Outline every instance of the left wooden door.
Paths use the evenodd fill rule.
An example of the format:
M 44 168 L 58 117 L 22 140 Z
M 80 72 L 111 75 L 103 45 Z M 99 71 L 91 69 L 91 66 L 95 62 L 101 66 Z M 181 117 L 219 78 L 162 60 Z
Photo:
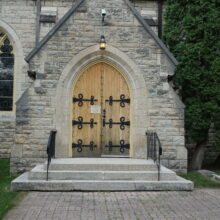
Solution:
M 101 157 L 101 95 L 101 65 L 94 65 L 86 70 L 79 78 L 73 92 L 73 118 L 72 122 L 73 126 L 73 140 L 72 144 L 74 157 Z M 83 147 L 78 147 L 81 145 Z

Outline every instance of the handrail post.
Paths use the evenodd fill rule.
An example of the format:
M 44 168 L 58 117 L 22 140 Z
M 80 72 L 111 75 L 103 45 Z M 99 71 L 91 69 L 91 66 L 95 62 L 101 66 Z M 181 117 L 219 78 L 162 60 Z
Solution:
M 157 147 L 156 138 L 156 134 L 154 131 L 154 155 L 155 161 L 157 164 Z
M 148 132 L 146 132 L 147 140 L 147 161 L 149 158 L 149 137 Z
M 47 170 L 46 179 L 48 182 L 49 169 L 49 165 L 50 161 L 49 163 L 49 158 L 48 156 L 47 165 Z
M 55 157 L 55 141 L 57 130 L 51 130 L 50 132 L 47 148 L 47 153 L 48 157 L 47 162 L 47 170 L 46 179 L 48 182 L 49 174 L 49 168 L 51 161 L 52 157 L 56 158 Z
M 158 181 L 160 181 L 160 173 L 161 169 L 160 162 L 160 152 L 159 154 L 159 158 L 158 161 L 159 159 L 158 170 Z
M 146 131 L 147 143 L 147 159 L 151 158 L 157 166 L 158 172 L 158 181 L 160 181 L 161 177 L 160 170 L 161 172 L 161 160 L 162 150 L 162 146 L 160 142 L 159 138 L 156 132 L 152 132 L 148 131 L 147 133 Z

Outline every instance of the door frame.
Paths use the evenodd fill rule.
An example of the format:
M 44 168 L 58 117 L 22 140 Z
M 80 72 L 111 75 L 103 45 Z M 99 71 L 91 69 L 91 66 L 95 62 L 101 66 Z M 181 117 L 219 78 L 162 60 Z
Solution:
M 150 128 L 150 123 L 149 110 L 151 107 L 152 99 L 149 94 L 147 87 L 148 85 L 144 78 L 144 70 L 141 70 L 139 66 L 126 54 L 118 49 L 110 45 L 107 45 L 105 50 L 100 50 L 98 43 L 81 51 L 71 59 L 62 72 L 58 82 L 55 95 L 51 101 L 55 110 L 54 117 L 54 125 L 57 130 L 56 143 L 56 158 L 67 158 L 71 154 L 69 153 L 71 142 L 71 132 L 70 127 L 71 115 L 71 108 L 72 104 L 71 102 L 73 87 L 80 73 L 93 63 L 104 61 L 115 67 L 127 80 L 129 86 L 131 97 L 133 100 L 130 113 L 131 114 L 132 126 L 131 133 L 132 139 L 130 144 L 133 146 L 130 152 L 130 156 L 133 158 L 147 158 L 146 141 L 145 131 Z
M 72 90 L 72 94 L 74 90 L 77 83 L 79 79 L 85 72 L 87 70 L 91 67 L 95 65 L 100 63 L 104 63 L 112 67 L 118 71 L 122 76 L 125 80 L 127 84 L 129 90 L 130 102 L 130 109 L 129 114 L 130 124 L 129 144 L 130 143 L 129 155 L 128 155 L 130 158 L 133 153 L 133 144 L 132 139 L 133 123 L 132 113 L 131 113 L 133 105 L 133 96 L 131 91 L 131 87 L 129 81 L 126 76 L 127 75 L 123 74 L 121 70 L 116 66 L 110 62 L 104 59 L 98 59 L 94 61 L 85 66 L 77 75 L 73 83 Z M 72 120 L 73 116 L 72 105 L 73 105 L 72 98 L 70 100 L 71 103 L 70 106 L 71 107 L 70 112 L 71 112 L 70 117 L 70 121 L 69 125 L 70 127 L 70 131 L 71 137 L 70 135 L 69 153 L 68 157 L 72 157 L 73 153 L 72 146 L 72 135 L 73 131 Z

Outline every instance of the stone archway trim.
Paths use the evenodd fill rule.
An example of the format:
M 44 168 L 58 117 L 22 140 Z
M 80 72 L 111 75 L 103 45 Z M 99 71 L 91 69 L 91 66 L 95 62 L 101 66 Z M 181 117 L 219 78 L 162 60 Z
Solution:
M 131 117 L 134 122 L 131 133 L 132 135 L 133 153 L 131 150 L 131 156 L 137 158 L 142 158 L 147 154 L 143 154 L 143 147 L 145 147 L 145 132 L 149 124 L 147 114 L 147 109 L 149 109 L 148 94 L 144 78 L 139 68 L 127 55 L 120 51 L 118 49 L 108 45 L 105 51 L 101 51 L 97 44 L 82 51 L 73 58 L 65 68 L 61 75 L 57 88 L 56 96 L 54 102 L 56 113 L 55 119 L 57 132 L 57 153 L 56 157 L 68 157 L 71 147 L 71 105 L 72 93 L 74 85 L 81 73 L 89 66 L 96 62 L 103 61 L 108 63 L 118 69 L 126 79 L 130 88 L 131 94 L 133 98 L 133 105 L 131 109 Z

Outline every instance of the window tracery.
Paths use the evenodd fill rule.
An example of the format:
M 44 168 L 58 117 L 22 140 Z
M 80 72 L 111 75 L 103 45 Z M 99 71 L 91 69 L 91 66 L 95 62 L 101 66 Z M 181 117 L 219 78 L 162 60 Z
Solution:
M 13 109 L 13 91 L 14 71 L 14 60 L 13 47 L 8 37 L 5 33 L 0 30 L 0 111 L 12 111 Z

